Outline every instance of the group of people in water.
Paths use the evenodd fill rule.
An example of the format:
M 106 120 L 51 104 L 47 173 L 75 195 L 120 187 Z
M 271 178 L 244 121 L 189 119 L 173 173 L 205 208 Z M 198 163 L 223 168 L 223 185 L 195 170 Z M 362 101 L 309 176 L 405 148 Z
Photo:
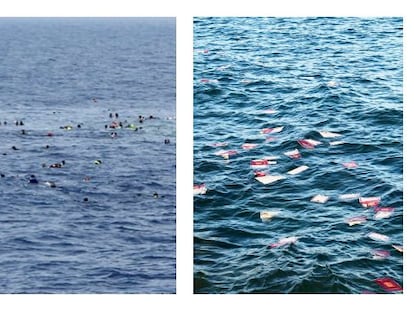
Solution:
M 138 126 L 125 120 L 125 122 L 119 121 L 119 112 L 109 112 L 110 123 L 109 125 L 105 125 L 105 129 L 111 129 L 110 136 L 112 138 L 117 138 L 118 136 L 117 130 L 122 129 L 130 129 L 135 131 L 142 130 L 144 126 Z M 56 182 L 48 180 L 46 181 L 40 182 L 34 173 L 29 173 L 26 178 L 29 184 L 43 184 L 52 188 L 56 188 Z M 54 163 L 49 164 L 43 163 L 42 168 L 59 169 L 64 168 L 66 163 L 64 159 L 62 161 Z M 146 120 L 160 119 L 151 115 L 147 118 L 141 115 L 139 115 L 137 119 L 138 123 L 142 124 Z M 75 129 L 72 125 L 63 125 L 58 128 L 68 131 Z M 19 126 L 24 126 L 24 122 L 21 120 L 14 121 L 14 125 Z M 27 130 L 21 129 L 19 134 L 25 135 L 29 134 Z M 99 159 L 92 162 L 96 165 L 101 165 L 103 162 Z M 11 148 L 13 151 L 17 151 L 21 150 L 21 147 L 17 148 L 14 144 Z M 84 182 L 88 182 L 92 179 L 90 176 L 86 176 L 83 180 Z M 10 123 L 6 121 L 1 122 L 0 120 L 0 125 L 8 126 Z M 153 198 L 160 198 L 157 192 L 152 193 Z M 165 137 L 164 144 L 170 144 L 170 139 Z M 5 179 L 6 174 L 0 171 L 0 177 Z M 55 135 L 50 131 L 45 135 L 50 137 Z M 89 200 L 86 196 L 83 200 L 84 202 L 88 202 Z M 48 143 L 44 149 L 49 149 L 50 145 Z M 76 128 L 80 129 L 82 124 L 78 124 Z M 8 154 L 4 151 L 3 154 L 5 156 Z

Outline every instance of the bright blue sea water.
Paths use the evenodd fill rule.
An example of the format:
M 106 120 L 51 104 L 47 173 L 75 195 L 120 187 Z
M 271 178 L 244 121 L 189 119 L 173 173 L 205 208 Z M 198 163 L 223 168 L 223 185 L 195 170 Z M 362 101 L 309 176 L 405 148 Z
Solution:
M 403 245 L 403 54 L 403 18 L 235 18 L 194 18 L 194 184 L 205 184 L 208 192 L 194 196 L 194 293 L 401 293 L 384 289 L 377 280 L 389 277 L 403 287 L 403 254 L 393 246 Z M 273 155 L 275 163 L 262 170 L 271 175 L 280 175 L 286 178 L 265 186 L 256 180 L 249 161 Z M 393 213 L 387 218 L 376 219 L 375 207 L 362 207 L 358 200 L 342 201 L 339 195 L 359 192 L 361 197 L 381 197 L 380 207 L 393 207 Z M 305 149 L 296 141 L 304 138 L 316 140 L 322 143 L 313 149 Z M 260 212 L 266 210 L 277 211 L 278 215 L 269 221 L 261 221 Z M 269 248 L 274 242 L 293 237 L 297 238 L 297 242 Z M 310 168 L 296 176 L 286 172 L 304 164 Z M 365 217 L 365 222 L 350 226 L 346 219 L 358 216 Z M 221 150 L 232 150 L 238 153 L 226 159 L 215 154 Z M 261 129 L 284 126 L 280 133 L 262 134 Z M 283 153 L 296 149 L 301 153 L 301 159 L 291 159 Z M 310 200 L 318 194 L 330 197 L 326 203 L 315 203 Z M 324 138 L 318 131 L 328 131 L 341 134 L 338 138 Z M 389 240 L 373 240 L 368 235 L 373 232 L 387 236 Z M 258 144 L 253 150 L 242 149 L 244 143 Z M 390 256 L 383 258 L 374 255 L 377 250 Z M 357 167 L 347 169 L 343 163 L 356 163 Z M 331 145 L 334 140 L 344 143 Z M 223 142 L 228 146 L 214 146 Z
M 175 250 L 175 163 L 175 18 L 120 18 L 116 19 L 30 18 L 1 18 L 0 23 L 0 174 L 0 293 L 175 293 Z M 123 127 L 115 129 L 108 127 L 114 121 L 123 123 Z M 30 175 L 35 175 L 39 184 L 29 184 Z M 50 164 L 65 162 L 62 168 L 51 168 Z M 47 185 L 47 181 L 56 183 L 54 188 Z M 24 125 L 15 125 L 15 121 L 22 121 Z M 147 119 L 139 123 L 140 115 Z

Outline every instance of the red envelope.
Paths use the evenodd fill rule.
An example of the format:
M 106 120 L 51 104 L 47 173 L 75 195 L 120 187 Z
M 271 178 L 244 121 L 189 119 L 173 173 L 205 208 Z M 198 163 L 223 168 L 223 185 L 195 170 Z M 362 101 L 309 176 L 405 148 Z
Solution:
M 374 281 L 384 289 L 388 291 L 402 291 L 403 289 L 396 281 L 390 278 L 387 277 L 383 278 L 378 278 Z

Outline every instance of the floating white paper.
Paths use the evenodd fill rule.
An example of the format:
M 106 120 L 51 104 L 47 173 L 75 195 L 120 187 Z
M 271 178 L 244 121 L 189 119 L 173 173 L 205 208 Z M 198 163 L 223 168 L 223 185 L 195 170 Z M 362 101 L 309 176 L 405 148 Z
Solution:
M 346 219 L 346 221 L 350 227 L 351 226 L 358 224 L 361 224 L 367 221 L 365 216 L 355 216 L 357 217 L 353 217 Z
M 288 172 L 287 173 L 287 174 L 292 175 L 298 174 L 308 169 L 309 167 L 305 165 L 301 165 L 303 166 L 300 166 Z
M 328 143 L 332 146 L 341 145 L 345 143 L 344 141 L 333 141 Z
M 372 232 L 367 235 L 367 236 L 374 240 L 379 241 L 387 242 L 391 239 L 388 236 L 373 232 Z
M 351 193 L 347 194 L 338 195 L 340 196 L 338 197 L 340 201 L 350 201 L 358 199 L 360 197 L 360 193 Z
M 263 184 L 268 184 L 273 183 L 280 180 L 285 179 L 285 177 L 284 176 L 276 175 L 264 175 L 266 176 L 261 176 L 255 177 L 255 179 Z
M 374 219 L 377 220 L 381 219 L 388 218 L 393 214 L 394 210 L 394 208 L 376 208 L 375 211 Z
M 280 213 L 280 211 L 275 211 L 265 210 L 260 212 L 260 217 L 262 221 L 269 221 L 273 218 L 279 215 Z
M 396 249 L 398 251 L 402 253 L 403 251 L 403 245 L 394 245 L 393 243 L 392 247 Z
M 342 135 L 337 133 L 326 131 L 319 131 L 320 135 L 325 138 L 333 138 L 342 136 Z
M 197 185 L 194 185 L 193 188 L 193 195 L 195 195 L 206 194 L 207 190 L 206 186 L 204 185 L 206 184 L 201 184 Z
M 332 80 L 330 81 L 329 81 L 326 83 L 327 87 L 337 87 L 339 83 L 333 80 Z
M 322 195 L 318 194 L 319 195 L 315 195 L 311 200 L 311 202 L 320 203 L 326 203 L 329 198 L 329 196 Z

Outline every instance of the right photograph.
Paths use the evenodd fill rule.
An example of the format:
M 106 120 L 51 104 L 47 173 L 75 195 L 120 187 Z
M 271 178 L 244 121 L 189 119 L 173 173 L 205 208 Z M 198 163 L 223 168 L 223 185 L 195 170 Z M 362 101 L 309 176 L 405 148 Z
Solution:
M 194 115 L 193 125 L 194 145 L 193 201 L 194 205 L 194 243 L 193 290 L 195 294 L 324 294 L 403 294 L 403 17 L 195 17 L 193 21 L 194 39 L 193 67 Z

